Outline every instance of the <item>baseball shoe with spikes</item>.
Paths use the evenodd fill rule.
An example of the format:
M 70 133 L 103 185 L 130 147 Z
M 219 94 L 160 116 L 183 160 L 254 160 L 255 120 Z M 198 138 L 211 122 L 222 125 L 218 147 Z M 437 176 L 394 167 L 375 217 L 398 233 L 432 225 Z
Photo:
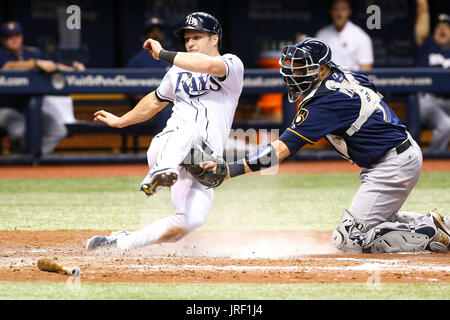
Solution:
M 449 228 L 450 230 L 450 216 L 444 216 L 443 219 L 448 229 Z
M 430 248 L 433 252 L 448 253 L 450 246 L 450 229 L 445 222 L 443 217 L 433 208 L 427 215 L 432 218 L 437 230 L 436 235 L 432 239 L 429 245 Z
M 164 187 L 170 187 L 174 185 L 178 179 L 179 173 L 178 169 L 169 168 L 161 170 L 155 172 L 150 176 L 148 174 L 141 184 L 140 189 L 142 191 L 147 195 L 147 197 L 154 195 L 158 190 Z
M 116 231 L 118 232 L 114 232 L 109 236 L 95 236 L 89 239 L 86 244 L 86 250 L 87 252 L 99 249 L 108 249 L 106 248 L 112 249 L 117 247 L 117 240 L 119 237 L 128 235 L 131 232 L 125 231 Z

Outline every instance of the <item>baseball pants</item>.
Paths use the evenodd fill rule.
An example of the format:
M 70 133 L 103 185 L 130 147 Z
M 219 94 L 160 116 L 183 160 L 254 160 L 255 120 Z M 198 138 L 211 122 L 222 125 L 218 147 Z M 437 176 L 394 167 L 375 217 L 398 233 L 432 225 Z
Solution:
M 177 181 L 171 188 L 171 199 L 175 210 L 174 215 L 158 220 L 140 230 L 131 233 L 118 239 L 117 244 L 118 248 L 123 250 L 135 248 L 158 243 L 177 241 L 189 233 L 203 224 L 212 206 L 214 191 L 202 185 L 196 180 L 183 168 L 179 165 L 199 138 L 197 130 L 194 126 L 185 125 L 172 129 L 166 129 L 162 132 L 153 138 L 147 153 L 147 158 L 151 173 L 155 171 L 167 168 L 177 168 L 180 174 Z
M 408 133 L 408 138 L 413 145 L 399 155 L 394 148 L 387 153 L 379 162 L 369 168 L 363 168 L 360 174 L 361 185 L 354 197 L 348 210 L 355 216 L 357 222 L 366 226 L 364 230 L 360 231 L 355 228 L 350 236 L 352 238 L 363 234 L 364 238 L 363 247 L 372 241 L 375 235 L 375 227 L 380 228 L 387 227 L 397 228 L 403 224 L 408 231 L 408 225 L 414 223 L 417 229 L 425 225 L 430 225 L 434 227 L 432 220 L 423 215 L 413 213 L 399 212 L 419 178 L 422 166 L 422 156 L 421 149 Z M 404 218 L 406 215 L 408 219 Z
M 67 134 L 67 127 L 62 123 L 49 111 L 43 108 L 41 115 L 42 136 L 41 137 L 41 154 L 48 154 L 52 153 L 59 143 Z M 8 132 L 8 136 L 11 141 L 20 141 L 21 145 L 25 143 L 26 129 L 26 117 L 23 113 L 11 108 L 0 108 L 0 127 L 5 129 Z
M 450 134 L 450 99 L 439 98 L 432 94 L 427 93 L 423 94 L 419 94 L 419 102 L 421 122 L 433 130 L 432 138 L 429 146 L 431 150 L 445 150 L 447 147 Z

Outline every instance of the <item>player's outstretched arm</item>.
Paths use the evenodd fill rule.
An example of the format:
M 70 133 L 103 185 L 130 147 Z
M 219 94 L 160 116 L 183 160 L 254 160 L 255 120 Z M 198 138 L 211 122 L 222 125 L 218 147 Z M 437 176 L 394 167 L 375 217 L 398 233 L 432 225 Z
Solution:
M 430 17 L 428 5 L 428 0 L 416 0 L 416 7 L 417 12 L 416 15 L 416 20 L 414 28 L 414 38 L 417 45 L 421 46 L 430 33 Z
M 154 91 L 153 91 L 140 100 L 138 104 L 131 110 L 125 114 L 123 116 L 119 117 L 109 112 L 102 110 L 95 112 L 94 117 L 94 121 L 98 121 L 106 123 L 108 126 L 120 128 L 146 121 L 151 118 L 160 111 L 166 106 L 167 106 L 168 102 L 163 102 L 158 100 Z
M 248 154 L 242 159 L 233 163 L 228 163 L 228 172 L 227 179 L 251 172 L 254 172 L 269 168 L 279 163 L 283 160 L 290 155 L 290 151 L 286 144 L 280 140 L 277 140 L 267 145 L 263 145 L 259 146 L 256 150 Z
M 286 144 L 280 140 L 276 140 L 270 144 L 260 146 L 254 151 L 248 154 L 242 159 L 232 163 L 226 163 L 227 169 L 227 174 L 224 180 L 251 172 L 257 171 L 272 167 L 282 161 L 290 155 L 290 151 Z M 217 164 L 211 161 L 201 164 L 204 170 L 211 168 L 214 173 L 217 169 Z
M 193 72 L 207 73 L 213 76 L 222 77 L 226 75 L 226 65 L 220 57 L 214 57 L 199 53 L 175 52 L 164 50 L 158 41 L 149 38 L 144 43 L 143 48 L 150 52 L 155 60 L 164 60 L 185 70 Z

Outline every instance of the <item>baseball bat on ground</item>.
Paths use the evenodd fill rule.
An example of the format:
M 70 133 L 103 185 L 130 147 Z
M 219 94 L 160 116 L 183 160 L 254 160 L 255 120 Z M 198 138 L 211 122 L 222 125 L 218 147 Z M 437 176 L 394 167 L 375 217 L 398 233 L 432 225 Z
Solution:
M 37 261 L 37 265 L 39 269 L 43 271 L 54 272 L 63 273 L 75 276 L 79 276 L 81 271 L 77 268 L 69 268 L 61 265 L 55 262 L 54 260 L 46 258 L 41 258 Z

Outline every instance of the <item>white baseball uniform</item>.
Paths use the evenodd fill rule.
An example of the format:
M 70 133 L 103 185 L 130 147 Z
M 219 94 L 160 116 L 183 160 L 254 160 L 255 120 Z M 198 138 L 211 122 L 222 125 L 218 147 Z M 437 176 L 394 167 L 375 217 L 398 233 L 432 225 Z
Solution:
M 174 103 L 172 114 L 164 130 L 154 137 L 148 150 L 147 157 L 150 170 L 150 176 L 159 171 L 169 168 L 178 169 L 180 173 L 178 180 L 171 188 L 172 201 L 175 208 L 175 215 L 159 220 L 140 230 L 119 237 L 117 241 L 118 248 L 124 250 L 156 243 L 177 241 L 185 235 L 203 224 L 211 208 L 213 199 L 213 189 L 208 189 L 193 178 L 180 164 L 192 147 L 202 139 L 209 145 L 215 154 L 222 155 L 242 89 L 244 68 L 242 62 L 237 56 L 230 54 L 225 54 L 221 56 L 226 66 L 226 75 L 221 78 L 202 73 L 191 72 L 174 66 L 167 72 L 155 93 L 159 100 Z

